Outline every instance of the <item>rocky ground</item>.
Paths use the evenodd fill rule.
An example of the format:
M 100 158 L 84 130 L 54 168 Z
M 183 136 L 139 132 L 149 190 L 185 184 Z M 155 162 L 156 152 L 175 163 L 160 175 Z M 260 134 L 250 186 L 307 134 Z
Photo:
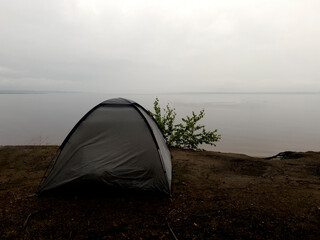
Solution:
M 33 196 L 48 164 L 57 151 L 57 146 L 21 146 L 17 147 L 0 147 L 0 239 L 320 239 L 320 152 L 293 153 L 289 152 L 267 159 L 255 158 L 239 154 L 172 150 L 173 158 L 173 189 L 171 198 L 156 195 L 80 196 L 53 196 L 41 197 Z

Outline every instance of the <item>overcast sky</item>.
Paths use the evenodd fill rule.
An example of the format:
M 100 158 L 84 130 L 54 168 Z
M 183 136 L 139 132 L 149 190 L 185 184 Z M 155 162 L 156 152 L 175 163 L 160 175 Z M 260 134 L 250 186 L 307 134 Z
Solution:
M 320 91 L 320 0 L 228 0 L 174 1 L 130 0 L 126 1 L 60 0 L 47 1 L 23 0 L 0 0 L 0 90 L 63 90 L 74 91 L 150 93 L 154 92 L 201 91 Z

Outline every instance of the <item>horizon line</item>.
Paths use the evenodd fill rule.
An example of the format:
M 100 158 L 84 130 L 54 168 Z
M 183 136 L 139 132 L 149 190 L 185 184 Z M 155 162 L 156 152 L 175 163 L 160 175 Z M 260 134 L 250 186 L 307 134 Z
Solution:
M 168 92 L 154 92 L 150 93 L 142 92 L 104 92 L 86 91 L 82 91 L 60 90 L 1 90 L 0 88 L 0 94 L 38 94 L 43 93 L 41 94 L 50 93 L 89 93 L 110 94 L 139 94 L 143 95 L 162 94 L 320 94 L 320 91 L 190 91 Z

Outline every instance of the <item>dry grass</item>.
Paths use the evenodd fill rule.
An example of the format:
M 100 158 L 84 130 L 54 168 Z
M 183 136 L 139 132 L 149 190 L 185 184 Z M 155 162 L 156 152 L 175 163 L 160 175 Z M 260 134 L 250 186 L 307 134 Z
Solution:
M 18 147 L 0 147 L 0 239 L 174 239 L 171 229 L 178 239 L 320 239 L 320 153 L 313 152 L 288 154 L 283 158 L 274 158 L 269 160 L 249 157 L 245 155 L 172 150 L 173 156 L 173 198 L 141 195 L 132 196 L 41 197 L 26 197 L 35 191 L 47 165 L 57 150 L 57 146 L 22 146 Z

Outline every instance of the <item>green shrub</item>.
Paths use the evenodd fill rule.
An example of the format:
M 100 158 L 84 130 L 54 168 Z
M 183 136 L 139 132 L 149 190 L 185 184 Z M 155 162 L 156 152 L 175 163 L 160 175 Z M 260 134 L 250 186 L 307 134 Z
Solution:
M 206 131 L 205 126 L 198 123 L 204 116 L 204 110 L 201 110 L 198 115 L 193 112 L 191 117 L 187 116 L 181 119 L 181 123 L 175 125 L 174 123 L 176 116 L 175 109 L 170 107 L 168 103 L 166 107 L 162 109 L 159 105 L 159 100 L 160 99 L 156 98 L 154 104 L 154 113 L 149 110 L 150 114 L 154 117 L 163 133 L 166 142 L 168 147 L 172 147 L 184 149 L 188 149 L 199 150 L 199 144 L 206 144 L 215 145 L 214 143 L 221 139 L 221 135 L 217 135 L 217 128 L 213 131 Z

